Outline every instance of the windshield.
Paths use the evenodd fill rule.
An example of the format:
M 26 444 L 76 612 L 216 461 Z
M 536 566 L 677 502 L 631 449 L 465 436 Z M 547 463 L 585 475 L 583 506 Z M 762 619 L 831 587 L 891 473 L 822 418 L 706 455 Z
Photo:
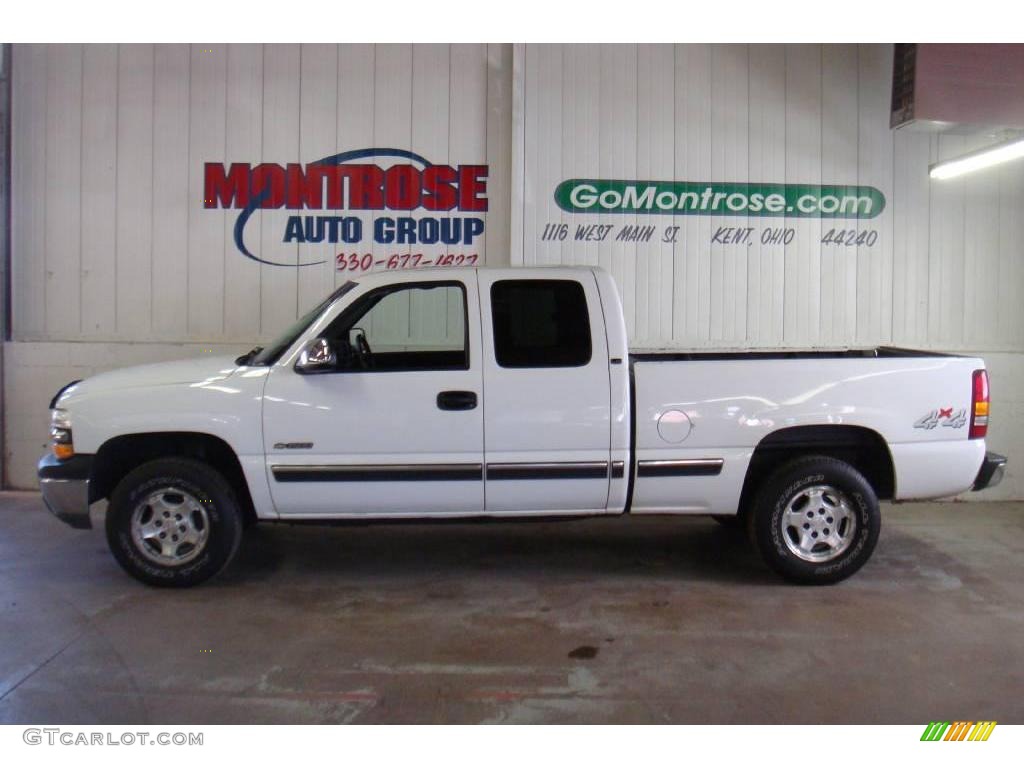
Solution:
M 315 307 L 294 322 L 278 337 L 261 350 L 248 363 L 249 365 L 258 366 L 273 364 L 332 303 L 356 286 L 356 282 L 348 281 L 339 287 Z

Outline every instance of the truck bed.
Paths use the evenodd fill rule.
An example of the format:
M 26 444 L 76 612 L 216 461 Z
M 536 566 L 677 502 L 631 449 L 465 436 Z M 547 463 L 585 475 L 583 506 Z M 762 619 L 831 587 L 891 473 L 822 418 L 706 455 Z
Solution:
M 901 500 L 938 497 L 962 492 L 973 484 L 984 454 L 984 441 L 968 439 L 973 372 L 985 364 L 978 358 L 880 346 L 871 349 L 629 351 L 634 387 L 634 456 L 640 467 L 658 462 L 683 462 L 676 477 L 639 473 L 632 497 L 632 512 L 666 513 L 674 509 L 686 498 L 689 512 L 723 514 L 736 508 L 754 448 L 771 435 L 777 441 L 790 434 L 806 439 L 808 429 L 855 428 L 886 444 L 893 468 L 894 499 Z

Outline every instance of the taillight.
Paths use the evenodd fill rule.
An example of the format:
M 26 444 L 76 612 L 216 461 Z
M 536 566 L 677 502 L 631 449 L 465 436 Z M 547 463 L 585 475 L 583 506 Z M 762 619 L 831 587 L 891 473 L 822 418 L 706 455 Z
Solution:
M 986 370 L 974 370 L 972 384 L 972 408 L 969 435 L 970 439 L 982 438 L 986 437 L 989 414 L 989 404 L 990 400 L 988 375 Z

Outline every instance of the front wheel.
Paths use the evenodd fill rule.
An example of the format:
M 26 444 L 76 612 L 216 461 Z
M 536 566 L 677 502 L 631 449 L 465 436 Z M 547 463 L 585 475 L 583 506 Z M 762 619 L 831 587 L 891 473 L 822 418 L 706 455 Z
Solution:
M 768 566 L 790 581 L 806 584 L 827 584 L 841 581 L 859 570 L 871 556 L 880 534 L 880 511 L 877 497 L 868 481 L 850 464 L 830 457 L 808 456 L 786 464 L 774 472 L 759 488 L 747 522 L 750 538 Z
M 127 473 L 111 494 L 106 520 L 106 532 L 109 546 L 118 563 L 132 576 L 150 585 L 184 587 L 196 585 L 219 573 L 233 558 L 239 546 L 243 525 L 240 507 L 233 489 L 220 473 L 204 463 L 189 458 L 168 458 L 148 462 Z

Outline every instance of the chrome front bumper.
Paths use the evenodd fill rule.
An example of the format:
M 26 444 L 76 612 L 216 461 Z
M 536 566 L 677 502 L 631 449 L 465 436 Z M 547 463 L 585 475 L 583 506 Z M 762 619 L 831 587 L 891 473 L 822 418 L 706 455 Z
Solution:
M 47 507 L 56 517 L 74 528 L 87 529 L 92 527 L 89 512 L 89 486 L 93 457 L 89 455 L 80 455 L 64 461 L 59 460 L 50 454 L 46 454 L 38 461 L 37 470 L 41 492 Z

